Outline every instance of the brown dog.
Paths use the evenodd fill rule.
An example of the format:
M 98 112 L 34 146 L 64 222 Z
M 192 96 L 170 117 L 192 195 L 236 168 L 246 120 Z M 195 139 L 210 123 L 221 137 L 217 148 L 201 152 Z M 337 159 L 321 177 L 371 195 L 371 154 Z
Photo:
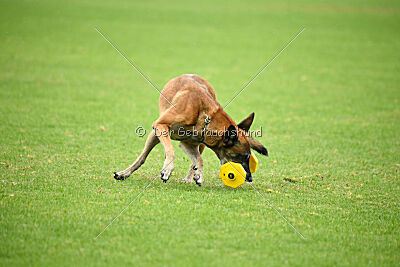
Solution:
M 174 150 L 171 139 L 180 141 L 180 146 L 192 161 L 189 172 L 182 182 L 192 182 L 192 177 L 199 186 L 203 183 L 203 162 L 201 154 L 206 146 L 213 150 L 220 160 L 221 165 L 229 161 L 241 163 L 246 171 L 246 180 L 251 183 L 252 179 L 249 167 L 249 160 L 251 152 L 251 148 L 264 155 L 268 155 L 267 149 L 247 133 L 254 119 L 254 112 L 237 125 L 223 109 L 217 101 L 215 91 L 209 83 L 198 75 L 186 74 L 173 79 L 166 84 L 159 99 L 159 110 L 160 116 L 153 124 L 153 130 L 149 135 L 142 153 L 130 167 L 114 174 L 114 179 L 121 180 L 127 178 L 144 163 L 149 153 L 160 141 L 163 146 L 165 153 L 165 159 L 161 175 L 161 179 L 166 182 L 174 168 Z

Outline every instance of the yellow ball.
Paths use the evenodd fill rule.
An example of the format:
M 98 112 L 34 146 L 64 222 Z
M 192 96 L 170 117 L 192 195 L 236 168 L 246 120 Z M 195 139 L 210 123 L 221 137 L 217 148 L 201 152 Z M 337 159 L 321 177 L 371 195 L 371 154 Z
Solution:
M 256 172 L 258 165 L 258 160 L 254 153 L 252 151 L 251 154 L 249 161 L 249 166 L 251 174 L 252 173 Z
M 225 185 L 234 188 L 236 188 L 245 183 L 246 172 L 241 164 L 233 162 L 224 163 L 221 167 L 220 173 L 220 177 Z

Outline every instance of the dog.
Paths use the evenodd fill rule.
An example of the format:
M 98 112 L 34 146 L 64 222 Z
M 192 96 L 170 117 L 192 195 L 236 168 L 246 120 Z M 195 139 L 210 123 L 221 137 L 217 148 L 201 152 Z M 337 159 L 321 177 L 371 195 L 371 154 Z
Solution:
M 171 140 L 181 141 L 179 145 L 191 160 L 192 164 L 188 173 L 181 181 L 189 183 L 193 180 L 200 186 L 204 183 L 202 152 L 206 146 L 215 152 L 220 161 L 221 165 L 229 161 L 240 163 L 246 171 L 246 181 L 253 182 L 249 166 L 249 160 L 252 149 L 263 155 L 269 156 L 266 148 L 249 134 L 249 130 L 254 118 L 254 113 L 250 114 L 247 118 L 238 124 L 226 113 L 217 101 L 215 90 L 204 78 L 194 74 L 185 74 L 169 81 L 162 90 L 159 100 L 159 117 L 152 125 L 153 130 L 148 135 L 144 149 L 134 163 L 125 170 L 114 173 L 114 178 L 118 180 L 126 179 L 143 164 L 151 151 L 157 144 L 161 143 L 165 153 L 165 159 L 163 167 L 160 173 L 161 179 L 166 183 L 174 168 L 174 149 Z

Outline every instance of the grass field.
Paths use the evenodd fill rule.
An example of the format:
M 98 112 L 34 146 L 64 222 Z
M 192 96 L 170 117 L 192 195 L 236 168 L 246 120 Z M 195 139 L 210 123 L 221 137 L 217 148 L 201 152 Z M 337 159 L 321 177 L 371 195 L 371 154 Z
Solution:
M 183 2 L 167 1 L 0 1 L 0 8 L 0 177 L 0 265 L 197 265 L 231 266 L 248 265 L 398 265 L 400 261 L 400 85 L 400 3 L 396 1 L 271 1 Z M 145 140 L 135 134 L 136 127 L 143 126 L 148 132 L 158 113 L 158 94 L 93 28 L 98 27 L 161 88 L 170 79 L 184 73 L 196 73 L 208 80 L 216 90 L 219 103 L 224 104 L 287 42 L 302 28 L 307 29 L 225 110 L 238 122 L 254 111 L 256 115 L 253 130 L 262 127 L 263 135 L 259 140 L 269 149 L 270 157 L 258 156 L 260 164 L 253 183 L 307 239 L 301 239 L 269 205 L 247 184 L 235 190 L 224 186 L 218 177 L 219 161 L 210 149 L 205 151 L 205 181 L 202 187 L 180 183 L 191 163 L 175 142 L 176 159 L 174 172 L 166 185 L 158 178 L 97 240 L 93 239 L 160 171 L 164 158 L 162 146 L 155 147 L 144 166 L 125 181 L 115 181 L 111 174 L 128 166 L 142 150 Z

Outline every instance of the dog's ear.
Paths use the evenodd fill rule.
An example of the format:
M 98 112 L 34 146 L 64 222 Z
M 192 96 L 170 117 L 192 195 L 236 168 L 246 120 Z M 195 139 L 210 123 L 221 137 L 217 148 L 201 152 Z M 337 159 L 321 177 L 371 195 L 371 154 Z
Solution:
M 224 133 L 223 138 L 223 142 L 228 146 L 233 146 L 238 140 L 238 134 L 236 129 L 235 126 L 231 125 L 230 125 L 226 131 Z
M 249 135 L 248 140 L 250 144 L 250 147 L 259 153 L 263 155 L 264 155 L 268 156 L 268 152 L 266 148 L 258 141 L 252 137 L 250 136 Z
M 242 121 L 237 125 L 238 127 L 238 128 L 242 129 L 247 132 L 250 128 L 254 119 L 254 114 L 255 116 L 254 112 L 250 114 L 247 118 Z

